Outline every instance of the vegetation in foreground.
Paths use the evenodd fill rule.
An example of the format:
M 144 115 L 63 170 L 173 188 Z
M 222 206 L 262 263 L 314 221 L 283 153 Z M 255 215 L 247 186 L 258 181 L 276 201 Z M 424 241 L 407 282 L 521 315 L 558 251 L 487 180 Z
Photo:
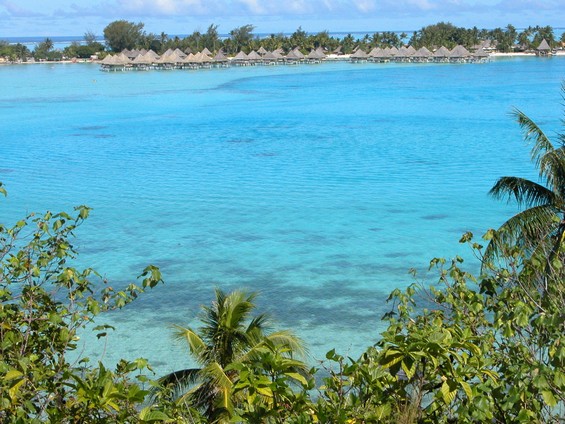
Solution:
M 300 27 L 289 36 L 281 33 L 260 37 L 253 34 L 254 26 L 250 24 L 232 29 L 227 37 L 221 36 L 218 30 L 218 25 L 211 24 L 205 32 L 195 31 L 186 37 L 170 36 L 163 32 L 157 34 L 144 32 L 144 24 L 118 20 L 107 25 L 103 31 L 105 44 L 100 43 L 93 32 L 84 33 L 84 43 L 74 42 L 63 50 L 54 49 L 54 44 L 50 37 L 39 43 L 32 52 L 22 43 L 12 44 L 0 40 L 0 58 L 4 57 L 11 61 L 25 61 L 29 58 L 54 61 L 72 58 L 89 58 L 94 55 L 102 56 L 108 52 L 119 52 L 125 49 L 151 49 L 160 54 L 169 49 L 196 52 L 206 49 L 215 53 L 220 50 L 229 55 L 234 55 L 241 51 L 248 53 L 253 50 L 258 51 L 261 47 L 270 51 L 281 49 L 287 52 L 297 47 L 305 53 L 320 47 L 330 53 L 336 51 L 348 55 L 358 48 L 368 51 L 375 47 L 400 47 L 406 44 L 415 48 L 426 47 L 431 50 L 444 46 L 450 49 L 460 45 L 473 50 L 483 43 L 500 52 L 529 51 L 535 50 L 545 38 L 551 48 L 556 48 L 565 44 L 565 32 L 558 39 L 551 26 L 530 26 L 520 31 L 510 24 L 503 28 L 485 29 L 457 27 L 450 23 L 441 22 L 421 28 L 411 35 L 389 31 L 377 32 L 357 38 L 350 34 L 341 37 L 331 36 L 329 32 L 308 33 Z
M 332 350 L 326 355 L 324 384 L 316 388 L 315 375 L 322 370 L 308 369 L 300 358 L 304 346 L 290 331 L 269 332 L 266 315 L 254 315 L 254 293 L 217 291 L 212 305 L 203 309 L 200 329 L 177 327 L 177 336 L 185 341 L 200 367 L 178 371 L 154 381 L 146 377 L 149 366 L 145 360 L 121 361 L 112 369 L 102 364 L 90 364 L 87 357 L 71 363 L 69 354 L 77 349 L 77 331 L 94 322 L 98 315 L 123 307 L 162 281 L 159 271 L 151 265 L 141 272 L 141 286 L 132 284 L 120 291 L 111 287 L 92 269 L 78 270 L 70 266 L 75 253 L 71 243 L 73 232 L 88 216 L 88 207 L 78 207 L 74 214 L 29 215 L 11 227 L 0 225 L 0 421 L 7 423 L 147 423 L 152 422 L 177 423 L 247 422 L 282 423 L 498 423 L 519 422 L 560 423 L 565 419 L 565 249 L 562 196 L 565 189 L 565 136 L 560 134 L 556 148 L 532 121 L 517 111 L 517 117 L 532 145 L 532 158 L 545 185 L 538 185 L 512 177 L 503 177 L 492 190 L 493 195 L 509 194 L 531 208 L 485 236 L 486 250 L 467 233 L 461 239 L 484 261 L 480 276 L 465 272 L 463 258 L 433 259 L 429 265 L 438 271 L 438 280 L 428 287 L 419 281 L 404 291 L 392 291 L 387 330 L 358 359 L 344 357 Z M 95 328 L 101 338 L 109 328 L 101 326 Z

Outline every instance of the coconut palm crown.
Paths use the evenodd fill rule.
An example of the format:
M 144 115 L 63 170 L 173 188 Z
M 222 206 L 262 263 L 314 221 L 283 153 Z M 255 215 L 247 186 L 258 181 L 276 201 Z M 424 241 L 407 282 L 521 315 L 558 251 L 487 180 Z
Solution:
M 565 134 L 558 134 L 556 143 L 552 143 L 549 138 L 536 123 L 516 108 L 513 114 L 523 131 L 525 141 L 533 143 L 530 155 L 539 172 L 539 183 L 524 178 L 509 176 L 501 177 L 490 190 L 491 195 L 499 199 L 513 199 L 524 209 L 509 219 L 495 232 L 485 252 L 485 259 L 490 260 L 503 257 L 505 247 L 516 246 L 525 250 L 530 257 L 536 256 L 544 258 L 547 270 L 554 267 L 556 259 L 562 264 L 564 259 L 565 235 Z M 565 92 L 565 83 L 561 90 Z
M 265 313 L 252 316 L 255 306 L 256 293 L 249 293 L 242 291 L 234 291 L 228 294 L 217 288 L 212 306 L 203 306 L 200 318 L 203 325 L 196 330 L 175 325 L 174 339 L 187 342 L 191 357 L 198 363 L 199 367 L 176 371 L 160 378 L 160 387 L 169 392 L 178 403 L 201 411 L 210 422 L 223 422 L 228 420 L 233 407 L 234 396 L 232 396 L 234 384 L 238 377 L 236 364 L 250 364 L 268 349 L 284 353 L 284 357 L 292 359 L 293 371 L 300 373 L 306 372 L 307 366 L 302 362 L 292 358 L 305 353 L 302 341 L 288 331 L 268 332 L 269 319 Z

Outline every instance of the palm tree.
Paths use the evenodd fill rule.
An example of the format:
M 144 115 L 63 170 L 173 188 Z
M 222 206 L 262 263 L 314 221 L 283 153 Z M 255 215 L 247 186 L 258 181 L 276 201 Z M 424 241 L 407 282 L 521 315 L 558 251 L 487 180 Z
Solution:
M 491 189 L 490 194 L 499 199 L 507 198 L 516 200 L 519 206 L 526 208 L 510 218 L 496 231 L 485 252 L 485 259 L 490 260 L 504 257 L 504 249 L 510 246 L 521 247 L 529 257 L 543 257 L 545 261 L 545 269 L 546 273 L 555 268 L 555 260 L 559 260 L 562 265 L 564 258 L 562 248 L 565 244 L 565 134 L 558 134 L 556 146 L 536 123 L 517 108 L 513 113 L 523 131 L 525 140 L 533 143 L 530 156 L 539 171 L 540 183 L 519 177 L 501 177 Z M 561 89 L 565 93 L 565 83 Z
M 297 353 L 304 353 L 302 342 L 289 331 L 268 332 L 268 316 L 262 313 L 252 318 L 251 314 L 255 307 L 254 302 L 256 294 L 237 291 L 226 294 L 221 289 L 215 289 L 215 300 L 211 306 L 204 306 L 200 318 L 203 326 L 196 330 L 175 325 L 175 339 L 187 342 L 191 355 L 198 362 L 199 367 L 176 371 L 161 378 L 161 387 L 170 391 L 177 402 L 200 410 L 210 422 L 221 422 L 230 417 L 233 409 L 232 389 L 238 373 L 236 363 L 250 363 L 268 347 L 277 346 L 284 349 L 288 358 L 292 358 Z

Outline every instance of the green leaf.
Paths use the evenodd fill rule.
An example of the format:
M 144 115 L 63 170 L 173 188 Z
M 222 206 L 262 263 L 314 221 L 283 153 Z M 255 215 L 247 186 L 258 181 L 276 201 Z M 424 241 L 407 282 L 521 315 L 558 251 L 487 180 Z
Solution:
M 400 352 L 394 349 L 390 349 L 385 352 L 384 357 L 380 360 L 380 364 L 385 368 L 389 368 L 391 367 L 402 360 L 404 356 L 402 352 Z
M 557 405 L 557 401 L 552 392 L 548 390 L 545 390 L 541 391 L 542 396 L 546 404 L 551 407 L 555 407 Z
M 461 381 L 460 384 L 467 396 L 470 401 L 472 401 L 473 397 L 473 393 L 471 388 L 469 384 L 467 382 L 463 381 Z
M 305 386 L 309 385 L 305 377 L 298 373 L 290 372 L 289 373 L 285 373 L 285 375 L 299 382 Z
M 450 404 L 451 403 L 455 400 L 457 391 L 455 385 L 452 381 L 448 380 L 444 381 L 441 387 L 440 391 L 442 395 L 443 399 L 446 404 Z
M 565 388 L 565 373 L 562 372 L 558 370 L 555 371 L 554 379 L 554 383 L 557 387 L 558 388 L 562 390 Z
M 416 372 L 416 361 L 412 358 L 408 356 L 402 360 L 401 365 L 402 368 L 406 375 L 408 379 L 412 379 Z
M 157 411 L 153 410 L 152 411 L 150 407 L 146 407 L 141 410 L 139 417 L 140 419 L 146 422 L 163 421 L 167 421 L 171 419 L 171 418 L 161 411 Z
M 22 379 L 16 383 L 8 390 L 9 395 L 13 400 L 16 396 L 17 392 L 18 392 L 20 387 L 25 381 L 25 379 Z
M 273 397 L 273 393 L 271 389 L 266 387 L 257 387 L 256 389 L 258 393 L 268 397 Z
M 23 373 L 17 370 L 13 369 L 11 369 L 11 370 L 7 372 L 4 378 L 6 381 L 21 377 L 22 375 L 23 377 Z

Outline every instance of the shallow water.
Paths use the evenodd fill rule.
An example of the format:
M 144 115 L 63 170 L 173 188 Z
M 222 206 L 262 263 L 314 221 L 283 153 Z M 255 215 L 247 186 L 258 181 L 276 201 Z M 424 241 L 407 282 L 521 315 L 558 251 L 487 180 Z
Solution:
M 565 57 L 546 59 L 514 58 L 473 65 L 350 64 L 342 63 L 292 67 L 260 67 L 190 71 L 103 73 L 94 65 L 36 65 L 0 67 L 2 130 L 0 176 L 10 194 L 0 205 L 0 222 L 11 223 L 29 211 L 70 210 L 75 205 L 86 204 L 94 209 L 91 217 L 78 232 L 79 264 L 96 268 L 116 286 L 133 280 L 149 262 L 161 267 L 166 283 L 104 321 L 118 326 L 105 347 L 85 334 L 86 352 L 95 358 L 148 357 L 160 373 L 189 365 L 185 347 L 173 344 L 169 324 L 194 325 L 200 304 L 211 301 L 214 287 L 259 290 L 259 308 L 271 312 L 279 326 L 293 329 L 309 343 L 313 363 L 333 347 L 354 357 L 378 338 L 389 291 L 413 283 L 409 268 L 425 270 L 431 257 L 461 254 L 475 267 L 470 252 L 456 241 L 468 229 L 478 235 L 504 221 L 516 208 L 490 199 L 487 192 L 499 175 L 519 175 L 536 178 L 518 127 L 509 115 L 514 106 L 521 108 L 553 136 L 560 128 L 561 108 L 560 86 L 565 73 Z

